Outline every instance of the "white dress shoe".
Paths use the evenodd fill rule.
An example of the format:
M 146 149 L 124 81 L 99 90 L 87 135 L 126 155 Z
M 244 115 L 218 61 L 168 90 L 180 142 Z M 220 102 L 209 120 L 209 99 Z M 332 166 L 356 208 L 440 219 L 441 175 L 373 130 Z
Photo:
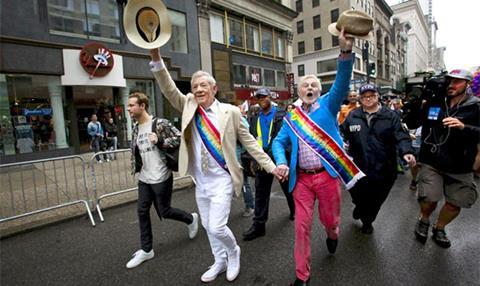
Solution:
M 145 261 L 153 258 L 154 257 L 154 253 L 153 249 L 149 252 L 148 253 L 143 250 L 138 250 L 138 251 L 134 253 L 132 258 L 126 265 L 127 268 L 133 268 L 138 266 Z
M 229 255 L 228 254 L 227 270 L 226 279 L 231 282 L 235 280 L 239 274 L 240 270 L 240 259 L 241 251 L 239 246 L 237 245 L 233 254 Z
M 192 213 L 193 220 L 192 223 L 187 226 L 188 228 L 188 234 L 190 239 L 191 239 L 195 238 L 198 232 L 198 214 L 196 213 Z
M 227 270 L 227 266 L 226 263 L 217 263 L 217 262 L 210 266 L 209 268 L 201 277 L 201 281 L 204 282 L 211 282 L 215 280 L 219 274 L 220 274 L 226 271 Z

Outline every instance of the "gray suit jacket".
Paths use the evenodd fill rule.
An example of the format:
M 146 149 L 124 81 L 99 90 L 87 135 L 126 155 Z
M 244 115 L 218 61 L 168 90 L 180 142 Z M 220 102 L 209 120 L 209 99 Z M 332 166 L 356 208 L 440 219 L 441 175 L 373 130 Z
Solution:
M 255 139 L 250 133 L 246 126 L 242 123 L 240 110 L 234 106 L 229 104 L 219 103 L 219 131 L 221 135 L 222 149 L 232 179 L 235 192 L 238 197 L 241 192 L 243 184 L 243 169 L 237 158 L 236 151 L 237 139 L 241 143 L 250 154 L 267 172 L 271 173 L 275 167 L 275 165 L 268 155 L 264 152 Z M 193 158 L 192 154 L 193 150 L 192 129 L 191 125 L 193 121 L 198 105 L 192 93 L 184 94 L 179 91 L 166 68 L 162 70 L 154 73 L 156 79 L 164 96 L 167 98 L 174 108 L 182 112 L 182 122 L 181 129 L 182 133 L 179 157 L 179 174 L 182 176 L 187 174 L 189 163 L 189 158 Z

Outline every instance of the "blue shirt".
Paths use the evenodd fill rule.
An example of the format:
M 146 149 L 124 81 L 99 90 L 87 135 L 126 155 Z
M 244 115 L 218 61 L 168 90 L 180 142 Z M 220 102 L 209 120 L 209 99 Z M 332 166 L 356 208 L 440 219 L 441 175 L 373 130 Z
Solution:
M 272 105 L 272 106 L 270 110 L 267 114 L 265 114 L 262 109 L 259 114 L 259 119 L 262 137 L 263 146 L 262 147 L 267 150 L 269 144 L 270 130 L 270 128 L 271 124 L 276 112 L 276 107 Z

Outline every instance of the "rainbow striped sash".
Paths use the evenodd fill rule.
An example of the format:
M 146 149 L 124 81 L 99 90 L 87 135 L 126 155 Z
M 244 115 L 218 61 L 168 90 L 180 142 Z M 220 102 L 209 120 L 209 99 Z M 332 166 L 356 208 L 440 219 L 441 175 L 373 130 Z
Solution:
M 285 117 L 287 123 L 298 138 L 308 146 L 312 151 L 323 159 L 329 166 L 333 168 L 346 186 L 347 190 L 351 188 L 359 179 L 365 176 L 365 175 L 355 164 L 333 138 L 320 127 L 306 114 L 302 111 L 300 107 L 297 107 Z
M 216 127 L 212 123 L 209 119 L 208 116 L 203 108 L 199 105 L 195 116 L 195 120 L 196 126 L 201 138 L 204 145 L 213 158 L 215 159 L 219 166 L 228 172 L 227 165 L 222 151 L 222 147 L 220 134 Z

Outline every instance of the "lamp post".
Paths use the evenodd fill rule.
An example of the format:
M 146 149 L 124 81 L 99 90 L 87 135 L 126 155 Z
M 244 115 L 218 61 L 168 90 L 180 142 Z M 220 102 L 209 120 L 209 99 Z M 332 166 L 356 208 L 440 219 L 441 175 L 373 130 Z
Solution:
M 370 79 L 369 62 L 369 42 L 367 41 L 365 41 L 363 51 L 362 49 L 362 54 L 363 60 L 365 63 L 366 72 L 367 76 L 367 83 L 370 83 Z

